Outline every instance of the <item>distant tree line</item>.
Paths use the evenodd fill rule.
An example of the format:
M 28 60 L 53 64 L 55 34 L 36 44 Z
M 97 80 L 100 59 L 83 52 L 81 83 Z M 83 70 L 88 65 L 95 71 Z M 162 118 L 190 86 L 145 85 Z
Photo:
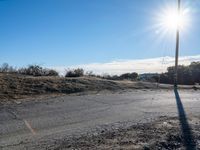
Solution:
M 9 73 L 25 75 L 34 76 L 58 76 L 59 74 L 58 72 L 52 69 L 45 68 L 38 65 L 30 65 L 26 67 L 17 68 L 15 67 L 10 66 L 8 63 L 3 63 L 0 67 L 0 72 L 3 73 Z M 135 80 L 138 78 L 138 74 L 134 72 L 132 73 L 125 73 L 121 75 L 106 75 L 108 74 L 100 75 L 96 75 L 91 71 L 85 72 L 84 69 L 80 68 L 75 68 L 77 69 L 67 69 L 65 75 L 65 77 L 83 77 L 81 76 L 95 77 L 104 79 L 115 80 L 125 80 L 123 79 L 130 80 Z
M 91 71 L 85 72 L 82 68 L 79 68 L 75 69 L 70 69 L 66 70 L 65 78 L 66 77 L 79 77 L 84 76 L 95 77 L 104 79 L 113 80 L 137 80 L 138 76 L 139 75 L 135 72 L 131 73 L 126 73 L 119 75 L 110 75 L 106 74 L 102 75 L 96 75 Z
M 130 73 L 126 73 L 119 75 L 103 75 L 101 78 L 112 80 L 130 80 L 134 81 L 138 79 L 138 73 L 134 72 Z
M 200 83 L 200 62 L 192 62 L 191 64 L 187 66 L 181 65 L 178 66 L 178 84 L 193 85 L 196 83 Z M 174 77 L 175 67 L 173 66 L 167 68 L 167 72 L 165 73 L 160 74 L 160 77 L 158 79 L 160 80 L 160 84 L 161 83 L 173 84 L 174 82 Z
M 66 70 L 65 78 L 66 77 L 79 77 L 83 76 L 94 77 L 105 79 L 114 80 L 130 80 L 134 81 L 139 80 L 146 81 L 163 83 L 168 84 L 173 84 L 174 82 L 174 72 L 175 68 L 176 67 L 172 66 L 167 68 L 167 72 L 159 74 L 158 73 L 152 74 L 148 74 L 138 75 L 138 73 L 134 72 L 130 73 L 126 73 L 119 75 L 110 75 L 106 74 L 102 75 L 95 75 L 92 71 L 86 72 L 81 68 L 74 69 L 70 69 Z M 18 69 L 11 66 L 6 63 L 5 63 L 0 66 L 0 72 L 7 73 L 13 73 L 26 75 L 37 76 L 58 76 L 59 74 L 58 72 L 52 69 L 50 69 L 44 68 L 38 65 L 30 65 L 26 67 L 22 68 L 18 68 Z M 199 83 L 200 85 L 200 61 L 198 62 L 193 62 L 189 65 L 188 66 L 180 65 L 178 67 L 178 84 L 193 85 L 197 83 Z

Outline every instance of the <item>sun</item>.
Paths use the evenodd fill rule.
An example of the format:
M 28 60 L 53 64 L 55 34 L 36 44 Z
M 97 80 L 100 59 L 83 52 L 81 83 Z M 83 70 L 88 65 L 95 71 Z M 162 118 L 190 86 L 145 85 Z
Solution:
M 165 9 L 160 13 L 159 18 L 159 25 L 164 29 L 169 31 L 173 31 L 178 29 L 180 30 L 184 30 L 188 27 L 189 19 L 189 9 L 185 8 L 180 10 L 179 12 L 176 7 L 172 8 L 174 7 L 169 8 L 171 7 Z
M 183 28 L 185 23 L 184 17 L 183 15 L 178 13 L 179 12 L 174 11 L 174 12 L 172 11 L 168 11 L 170 12 L 166 12 L 165 16 L 163 16 L 162 20 L 163 18 L 162 22 L 165 27 L 171 29 L 177 29 L 179 26 L 179 28 Z

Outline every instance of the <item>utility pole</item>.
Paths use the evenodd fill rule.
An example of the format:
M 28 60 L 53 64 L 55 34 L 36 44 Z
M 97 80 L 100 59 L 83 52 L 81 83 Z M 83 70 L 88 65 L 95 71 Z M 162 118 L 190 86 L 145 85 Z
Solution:
M 175 60 L 175 65 L 174 80 L 174 87 L 177 88 L 178 80 L 178 63 L 179 49 L 179 39 L 180 25 L 180 21 L 178 20 L 177 23 L 176 39 L 176 45 Z M 180 14 L 180 8 L 181 2 L 180 1 L 182 0 L 178 0 L 178 18 L 177 19 L 181 19 L 179 18 L 180 16 L 179 17 Z

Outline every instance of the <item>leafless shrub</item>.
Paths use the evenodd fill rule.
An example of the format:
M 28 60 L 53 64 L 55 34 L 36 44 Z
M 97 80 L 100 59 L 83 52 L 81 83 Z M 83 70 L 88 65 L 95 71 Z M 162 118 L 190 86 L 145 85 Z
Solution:
M 67 70 L 66 73 L 65 77 L 79 77 L 84 76 L 84 70 L 82 68 L 79 68 L 75 69 Z
M 5 73 L 13 73 L 26 75 L 37 76 L 57 76 L 59 75 L 58 72 L 52 69 L 50 69 L 44 68 L 38 65 L 29 65 L 28 67 L 20 68 L 18 69 L 11 66 L 7 63 L 3 63 L 0 67 L 0 72 Z
M 12 67 L 11 65 L 10 67 L 8 63 L 3 63 L 0 68 L 0 72 L 7 73 L 13 73 L 17 72 L 17 69 Z
M 92 72 L 94 71 L 88 71 L 84 74 L 87 76 L 91 77 L 95 77 L 96 75 Z
M 18 73 L 26 75 L 39 76 L 58 76 L 58 72 L 52 69 L 42 68 L 41 66 L 37 65 L 31 65 L 27 68 L 20 68 L 18 71 Z

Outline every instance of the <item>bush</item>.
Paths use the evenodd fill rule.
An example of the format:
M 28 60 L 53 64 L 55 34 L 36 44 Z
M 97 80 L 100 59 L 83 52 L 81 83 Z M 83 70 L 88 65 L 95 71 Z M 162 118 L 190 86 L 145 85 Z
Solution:
M 127 73 L 120 75 L 120 77 L 119 78 L 123 80 L 123 79 L 132 80 L 136 80 L 138 76 L 138 74 L 134 72 L 132 73 Z
M 31 65 L 27 68 L 25 68 L 24 73 L 24 74 L 29 75 L 38 76 L 42 76 L 43 74 L 43 68 L 37 65 Z
M 76 69 L 68 70 L 66 73 L 65 77 L 79 77 L 84 76 L 84 70 L 82 68 L 78 68 Z
M 0 68 L 0 72 L 7 73 L 13 73 L 17 72 L 17 70 L 11 66 L 10 67 L 8 63 L 3 63 Z
M 96 77 L 96 76 L 92 71 L 88 71 L 84 74 L 86 74 L 86 76 L 92 77 Z
M 49 76 L 58 76 L 59 75 L 58 72 L 52 69 L 49 70 L 48 69 L 46 75 Z
M 41 66 L 35 65 L 31 65 L 27 68 L 22 68 L 18 69 L 18 73 L 21 74 L 27 75 L 38 76 L 58 76 L 58 72 L 54 71 L 56 70 L 43 68 Z

